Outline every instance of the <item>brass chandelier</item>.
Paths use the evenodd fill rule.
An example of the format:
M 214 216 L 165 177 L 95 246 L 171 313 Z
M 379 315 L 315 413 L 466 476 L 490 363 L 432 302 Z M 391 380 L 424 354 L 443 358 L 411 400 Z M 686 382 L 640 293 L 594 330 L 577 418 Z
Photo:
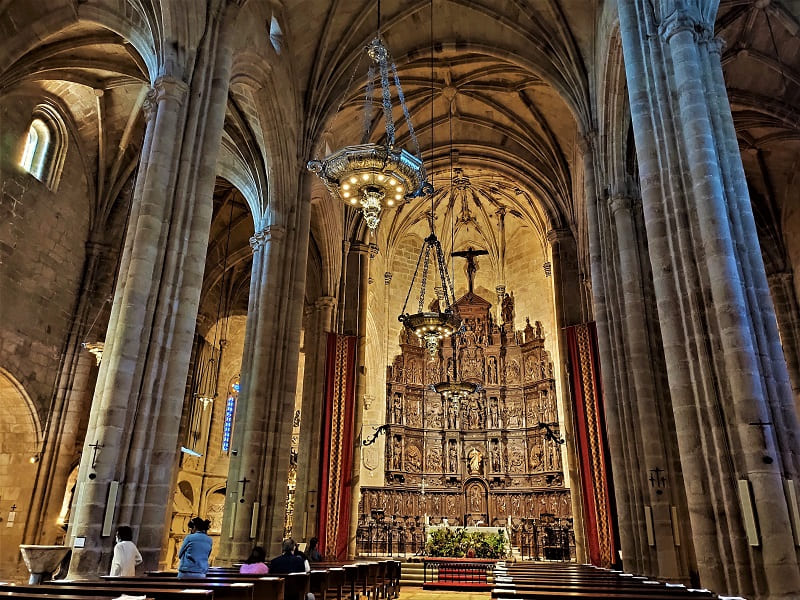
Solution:
M 378 2 L 378 34 L 364 49 L 371 62 L 367 76 L 362 143 L 341 148 L 322 160 L 312 160 L 308 162 L 307 168 L 318 175 L 328 189 L 346 204 L 360 207 L 367 226 L 373 231 L 378 227 L 382 210 L 411 199 L 432 192 L 420 154 L 419 145 L 405 101 L 396 68 L 380 34 L 380 2 Z M 379 78 L 383 116 L 386 136 L 384 144 L 368 143 L 372 113 L 372 105 L 377 70 Z M 396 133 L 390 87 L 390 72 L 402 113 L 409 131 L 415 154 L 396 146 Z
M 401 313 L 398 318 L 408 331 L 422 339 L 432 359 L 438 354 L 440 341 L 449 337 L 461 329 L 462 323 L 455 311 L 455 298 L 453 286 L 449 276 L 441 245 L 433 230 L 433 216 L 431 212 L 431 233 L 424 241 Z M 433 259 L 435 269 L 438 273 L 441 285 L 431 310 L 425 310 L 426 288 L 431 259 Z M 417 312 L 410 314 L 406 310 L 418 276 L 420 277 Z

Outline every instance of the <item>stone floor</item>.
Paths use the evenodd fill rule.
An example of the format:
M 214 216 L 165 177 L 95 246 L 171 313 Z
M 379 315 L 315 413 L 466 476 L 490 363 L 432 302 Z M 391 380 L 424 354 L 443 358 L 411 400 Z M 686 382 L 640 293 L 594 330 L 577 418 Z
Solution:
M 458 600 L 487 600 L 491 598 L 491 592 L 474 592 L 454 591 L 432 590 L 424 590 L 420 587 L 416 586 L 402 586 L 400 592 L 400 600 L 444 600 L 450 598 L 455 598 Z

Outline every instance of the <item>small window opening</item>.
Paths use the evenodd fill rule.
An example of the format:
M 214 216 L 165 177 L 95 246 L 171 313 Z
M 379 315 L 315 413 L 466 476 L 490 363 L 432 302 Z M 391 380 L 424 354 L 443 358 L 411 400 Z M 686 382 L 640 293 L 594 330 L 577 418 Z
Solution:
M 20 163 L 23 168 L 39 180 L 44 181 L 45 168 L 51 143 L 51 133 L 49 127 L 42 119 L 36 118 L 31 123 L 29 128 L 25 146 Z

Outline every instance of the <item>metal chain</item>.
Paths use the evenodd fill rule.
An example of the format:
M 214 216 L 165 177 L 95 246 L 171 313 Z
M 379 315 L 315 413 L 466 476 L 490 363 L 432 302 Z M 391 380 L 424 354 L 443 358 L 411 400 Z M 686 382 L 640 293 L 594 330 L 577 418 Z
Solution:
M 374 85 L 375 73 L 374 64 L 370 63 L 368 71 L 366 89 L 364 111 L 363 131 L 362 134 L 362 144 L 368 143 L 369 139 L 372 119 L 374 111 L 373 106 Z
M 404 117 L 406 121 L 412 141 L 415 155 L 421 158 L 420 146 L 412 123 L 401 86 L 395 63 L 392 62 L 391 67 L 394 78 L 395 86 L 397 90 L 399 101 L 402 108 Z
M 427 244 L 423 244 L 418 259 L 405 301 L 402 309 L 400 317 L 402 317 L 406 314 L 406 310 L 409 298 L 413 289 L 416 278 L 419 271 L 419 267 L 426 249 Z
M 394 146 L 395 140 L 395 127 L 393 118 L 390 91 L 389 87 L 388 66 L 386 58 L 382 58 L 379 62 L 381 80 L 383 108 L 387 135 L 387 142 L 389 146 Z
M 419 308 L 418 312 L 420 313 L 424 312 L 424 300 L 427 282 L 427 276 L 429 265 L 430 253 L 431 247 L 427 240 L 424 242 L 425 252 L 425 257 L 423 265 L 423 270 L 421 282 L 419 301 Z

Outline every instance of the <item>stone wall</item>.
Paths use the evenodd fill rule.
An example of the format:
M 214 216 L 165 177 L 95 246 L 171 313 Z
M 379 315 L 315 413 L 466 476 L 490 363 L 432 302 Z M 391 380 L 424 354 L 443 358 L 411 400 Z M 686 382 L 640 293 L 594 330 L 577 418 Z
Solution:
M 18 166 L 30 122 L 31 113 L 41 98 L 15 95 L 0 99 L 0 120 L 3 124 L 3 134 L 0 140 L 0 263 L 0 288 L 3 292 L 0 307 L 0 364 L 18 379 L 30 396 L 41 419 L 45 420 L 78 292 L 85 253 L 91 200 L 76 140 L 70 135 L 60 183 L 57 190 L 49 190 L 47 186 Z

